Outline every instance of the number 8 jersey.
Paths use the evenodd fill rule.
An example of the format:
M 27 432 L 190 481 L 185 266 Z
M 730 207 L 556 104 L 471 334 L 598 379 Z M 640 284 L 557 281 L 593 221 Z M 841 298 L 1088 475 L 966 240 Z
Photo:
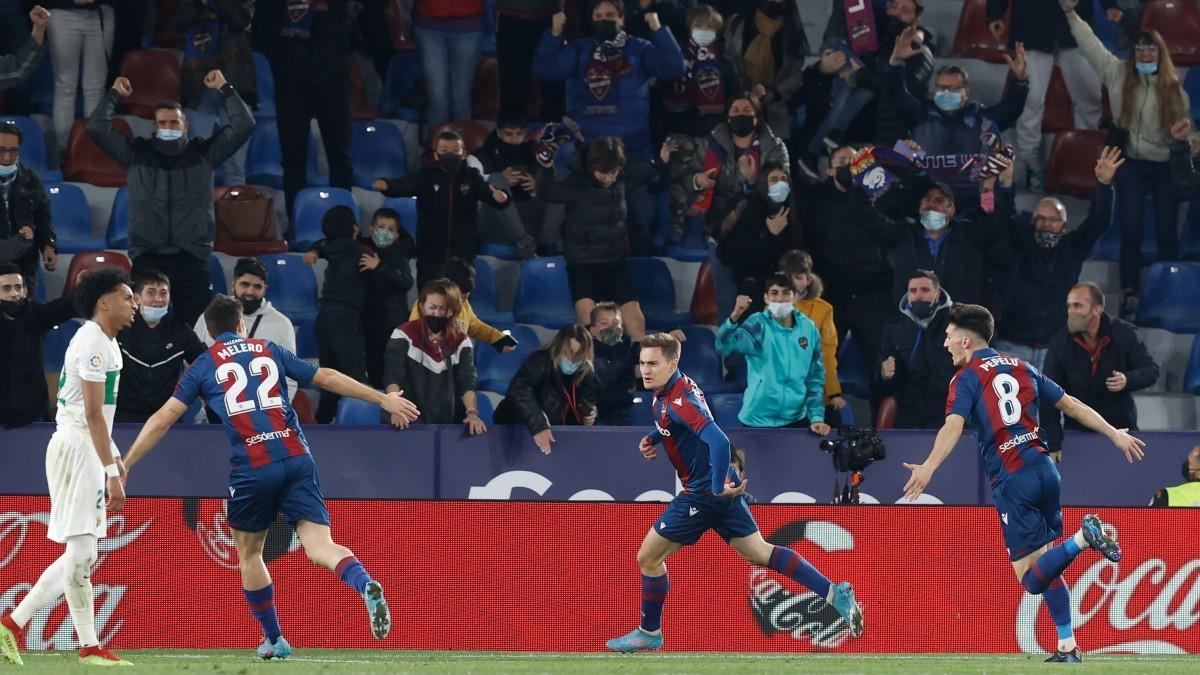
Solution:
M 231 461 L 233 470 L 256 468 L 297 455 L 309 454 L 309 448 L 289 400 L 285 377 L 290 377 L 301 387 L 309 385 L 318 369 L 269 340 L 242 337 L 231 332 L 220 335 L 209 349 L 194 361 L 179 382 L 173 397 L 188 407 L 199 397 L 222 420 L 230 439 L 232 448 Z
M 1065 395 L 1063 389 L 1030 364 L 1016 357 L 1000 354 L 992 348 L 977 350 L 950 382 L 945 415 L 961 415 L 977 436 L 981 455 L 990 483 L 995 484 L 1048 451 L 1039 436 L 1039 403 L 1054 405 Z

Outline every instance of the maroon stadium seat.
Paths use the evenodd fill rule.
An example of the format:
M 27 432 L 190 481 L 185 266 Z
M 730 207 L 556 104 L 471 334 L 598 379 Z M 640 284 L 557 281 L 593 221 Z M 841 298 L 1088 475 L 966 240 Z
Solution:
M 698 271 L 693 296 L 690 307 L 692 322 L 699 325 L 718 325 L 718 314 L 715 284 L 711 270 L 710 262 L 705 260 L 701 265 Z
M 74 289 L 79 273 L 86 270 L 92 270 L 107 267 L 119 267 L 129 274 L 132 270 L 131 262 L 125 254 L 114 251 L 88 251 L 77 253 L 72 258 L 67 273 L 66 282 L 64 286 L 64 295 Z
M 87 119 L 77 119 L 72 127 L 69 137 L 63 167 L 64 178 L 69 181 L 82 182 L 104 187 L 120 187 L 126 184 L 126 168 L 105 153 L 87 136 L 86 129 Z M 123 134 L 132 137 L 132 132 L 127 122 L 119 118 L 113 120 L 113 126 Z
M 438 125 L 429 131 L 429 147 L 433 147 L 434 141 L 441 132 L 447 130 L 455 131 L 463 136 L 466 151 L 469 155 L 481 146 L 491 132 L 487 127 L 479 122 L 469 121 L 449 121 Z
M 1046 169 L 1045 187 L 1047 192 L 1066 194 L 1083 199 L 1090 199 L 1095 189 L 1097 183 L 1094 172 L 1095 163 L 1105 145 L 1107 132 L 1100 130 L 1069 130 L 1056 134 Z
M 1004 18 L 1007 31 L 997 40 L 988 29 L 986 18 L 987 0 L 965 0 L 955 35 L 953 54 L 957 57 L 979 59 L 993 63 L 1005 63 L 1003 56 L 1007 51 L 1007 42 L 1008 36 L 1007 27 L 1011 25 L 1011 5 Z
M 1194 0 L 1150 0 L 1144 4 L 1141 26 L 1145 30 L 1157 30 L 1166 42 L 1175 66 L 1180 67 L 1200 66 L 1200 8 Z
M 121 60 L 120 75 L 128 78 L 134 90 L 130 96 L 122 100 L 120 109 L 130 114 L 152 120 L 159 101 L 178 101 L 180 97 L 180 64 L 177 56 L 172 52 L 165 49 L 144 49 L 128 52 Z

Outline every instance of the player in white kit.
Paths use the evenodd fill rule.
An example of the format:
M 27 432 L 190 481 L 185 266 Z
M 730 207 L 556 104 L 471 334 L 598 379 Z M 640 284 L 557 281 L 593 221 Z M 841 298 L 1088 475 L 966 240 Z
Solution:
M 26 596 L 11 613 L 0 617 L 0 651 L 8 661 L 21 665 L 20 647 L 23 629 L 33 615 L 64 594 L 81 644 L 80 663 L 102 666 L 132 666 L 99 644 L 95 624 L 93 592 L 90 575 L 98 553 L 98 539 L 106 535 L 106 489 L 108 510 L 118 511 L 124 506 L 123 466 L 111 435 L 123 358 L 115 337 L 120 330 L 132 324 L 137 305 L 125 272 L 115 268 L 101 268 L 83 276 L 75 288 L 74 299 L 81 316 L 90 318 L 73 337 L 67 349 L 59 382 L 56 428 L 46 450 L 46 469 L 51 505 L 47 537 L 66 546 L 64 553 L 46 569 Z

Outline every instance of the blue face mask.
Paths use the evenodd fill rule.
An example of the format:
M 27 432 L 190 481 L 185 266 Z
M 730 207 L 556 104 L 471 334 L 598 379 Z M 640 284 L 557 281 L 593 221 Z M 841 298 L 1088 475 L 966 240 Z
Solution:
M 936 107 L 943 111 L 949 112 L 957 110 L 963 106 L 963 97 L 962 92 L 936 91 L 933 99 Z
M 1155 75 L 1158 69 L 1158 64 L 1155 62 L 1136 62 L 1135 67 L 1138 72 L 1144 75 Z
M 937 211 L 930 210 L 921 212 L 920 216 L 921 224 L 927 231 L 934 232 L 939 231 L 945 228 L 947 224 L 947 214 Z
M 790 194 L 790 184 L 784 181 L 780 181 L 769 187 L 768 192 L 769 198 L 776 203 L 782 203 L 786 201 Z
M 582 363 L 573 361 L 565 357 L 560 357 L 559 362 L 559 370 L 565 375 L 570 376 L 575 374 L 582 367 Z
M 169 311 L 169 307 L 152 307 L 147 305 L 143 305 L 139 308 L 141 313 L 146 322 L 152 324 L 160 322 Z
M 15 161 L 12 165 L 0 165 L 0 177 L 6 178 L 16 173 L 18 169 L 18 165 Z
M 182 130 L 164 129 L 156 129 L 156 138 L 165 141 L 175 141 L 180 139 L 184 136 Z

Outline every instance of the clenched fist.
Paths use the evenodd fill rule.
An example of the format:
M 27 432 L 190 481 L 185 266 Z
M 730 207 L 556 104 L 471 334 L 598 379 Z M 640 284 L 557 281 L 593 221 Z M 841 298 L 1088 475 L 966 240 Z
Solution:
M 735 300 L 735 305 L 730 317 L 731 321 L 736 322 L 745 312 L 750 306 L 752 302 L 750 296 L 744 295 L 738 295 Z
M 566 21 L 566 14 L 561 11 L 556 13 L 552 17 L 551 34 L 557 37 L 562 36 Z
M 653 32 L 658 31 L 662 26 L 657 13 L 653 12 L 644 13 L 644 19 L 649 29 Z
M 222 71 L 215 69 L 208 72 L 204 78 L 204 82 L 205 86 L 211 89 L 220 89 L 227 83 Z
M 113 84 L 111 89 L 115 90 L 121 97 L 127 97 L 132 94 L 133 90 L 130 80 L 125 77 L 117 77 Z

